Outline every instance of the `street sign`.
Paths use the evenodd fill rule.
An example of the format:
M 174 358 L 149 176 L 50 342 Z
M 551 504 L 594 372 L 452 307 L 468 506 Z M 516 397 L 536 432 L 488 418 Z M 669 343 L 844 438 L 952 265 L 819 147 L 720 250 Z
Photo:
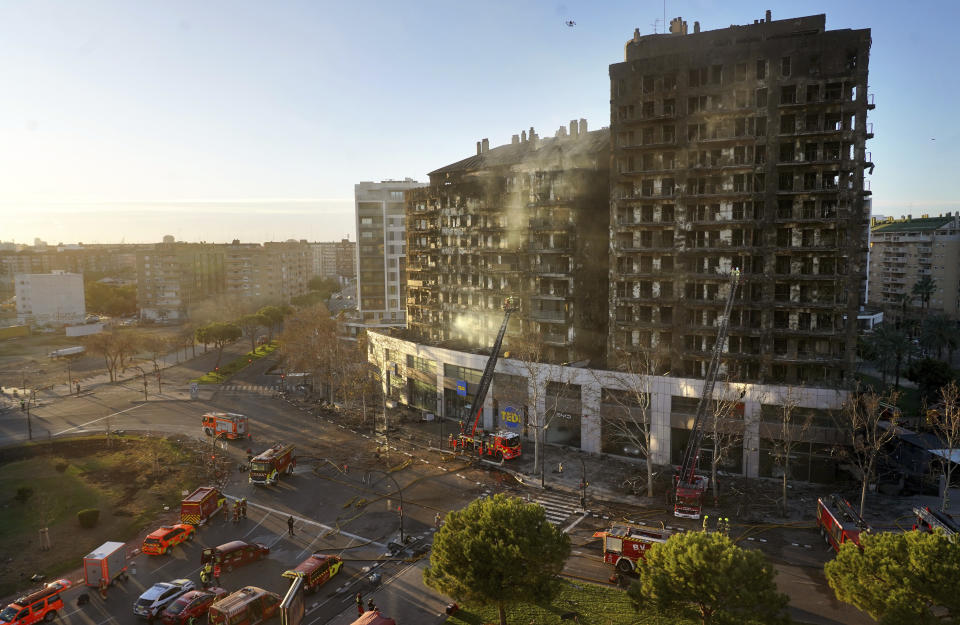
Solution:
M 501 421 L 507 428 L 518 428 L 522 423 L 522 416 L 515 407 L 507 406 L 501 410 Z
M 467 396 L 467 382 L 463 380 L 456 380 L 456 392 L 458 396 L 465 397 Z

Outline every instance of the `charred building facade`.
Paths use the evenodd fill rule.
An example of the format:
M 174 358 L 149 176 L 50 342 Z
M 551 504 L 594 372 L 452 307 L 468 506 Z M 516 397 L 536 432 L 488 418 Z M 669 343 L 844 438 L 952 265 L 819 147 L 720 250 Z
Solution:
M 513 137 L 511 144 L 490 148 L 487 138 L 477 144 L 477 154 L 430 173 L 430 186 L 406 192 L 408 264 L 407 307 L 408 332 L 414 340 L 435 344 L 444 343 L 469 350 L 490 348 L 503 320 L 502 302 L 508 296 L 521 298 L 521 311 L 511 319 L 505 345 L 521 334 L 537 337 L 545 361 L 565 362 L 603 359 L 606 341 L 609 214 L 609 165 L 610 145 L 608 129 L 590 132 L 584 119 L 559 130 L 554 138 L 542 139 L 531 129 Z
M 610 65 L 612 158 L 609 352 L 649 350 L 656 354 L 660 371 L 692 379 L 704 375 L 729 287 L 728 273 L 738 267 L 744 276 L 732 313 L 726 360 L 732 380 L 839 387 L 851 378 L 855 361 L 856 319 L 865 273 L 868 218 L 864 206 L 864 167 L 872 168 L 864 144 L 873 135 L 866 114 L 873 106 L 866 90 L 871 30 L 825 30 L 825 15 L 775 21 L 767 17 L 747 25 L 702 32 L 696 22 L 692 34 L 680 18 L 672 21 L 669 33 L 641 36 L 638 30 L 625 47 L 625 62 Z

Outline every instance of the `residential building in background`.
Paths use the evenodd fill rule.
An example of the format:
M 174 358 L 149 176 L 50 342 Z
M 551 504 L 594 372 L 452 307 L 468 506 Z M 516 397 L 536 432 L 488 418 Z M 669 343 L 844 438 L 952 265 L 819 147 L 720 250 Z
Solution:
M 357 244 L 347 239 L 343 239 L 340 241 L 311 243 L 313 254 L 312 275 L 330 279 L 335 279 L 343 283 L 356 277 L 356 264 Z
M 62 244 L 55 247 L 47 246 L 41 251 L 31 247 L 12 251 L 0 250 L 0 295 L 14 292 L 14 276 L 21 273 L 30 274 L 49 273 L 53 271 L 63 271 L 69 273 L 94 274 L 101 276 L 133 278 L 136 274 L 136 254 L 139 249 L 147 249 L 149 245 L 123 244 L 80 244 L 67 246 Z
M 180 322 L 186 320 L 190 306 L 225 292 L 225 245 L 179 242 L 154 244 L 151 248 L 139 251 L 137 255 L 137 295 L 141 321 Z
M 459 345 L 465 349 L 489 349 L 503 323 L 503 299 L 513 296 L 521 302 L 520 310 L 512 317 L 504 345 L 509 350 L 519 336 L 532 339 L 540 357 L 550 362 L 603 361 L 607 324 L 606 294 L 609 226 L 609 132 L 605 129 L 589 132 L 583 118 L 559 129 L 554 137 L 542 139 L 532 129 L 513 136 L 511 144 L 490 148 L 487 138 L 477 144 L 477 154 L 430 172 L 430 186 L 407 193 L 408 289 L 408 337 L 429 344 Z M 447 381 L 455 389 L 456 376 Z
M 825 30 L 825 14 L 773 21 L 769 13 L 752 24 L 702 32 L 696 22 L 691 34 L 682 19 L 672 19 L 669 34 L 641 36 L 638 30 L 626 45 L 624 62 L 610 65 L 613 152 L 610 311 L 610 351 L 653 350 L 662 370 L 690 378 L 704 377 L 734 268 L 742 270 L 743 279 L 732 314 L 725 359 L 732 380 L 831 387 L 850 383 L 856 359 L 856 317 L 865 287 L 868 216 L 864 208 L 864 167 L 873 168 L 864 143 L 874 135 L 866 117 L 873 104 L 867 92 L 871 30 Z
M 380 182 L 361 182 L 355 185 L 355 202 L 357 237 L 357 272 L 358 322 L 362 325 L 404 326 L 406 313 L 406 255 L 404 197 L 405 192 L 424 185 L 410 178 L 401 181 L 387 180 Z
M 258 304 L 288 304 L 291 299 L 307 292 L 307 283 L 313 275 L 313 251 L 307 241 L 267 242 L 263 244 L 235 242 L 223 246 L 225 291 L 226 295 Z
M 915 219 L 910 215 L 903 219 L 877 218 L 871 220 L 870 275 L 869 303 L 883 310 L 887 319 L 895 322 L 902 321 L 905 316 L 915 316 L 922 305 L 921 299 L 912 293 L 913 286 L 927 275 L 933 279 L 936 289 L 929 299 L 929 313 L 944 314 L 955 320 L 960 319 L 960 212 L 932 217 L 925 215 Z
M 17 321 L 21 324 L 28 324 L 33 326 L 50 325 L 59 326 L 83 322 L 85 315 L 85 300 L 83 275 L 57 270 L 50 273 L 36 274 L 18 274 L 14 277 Z

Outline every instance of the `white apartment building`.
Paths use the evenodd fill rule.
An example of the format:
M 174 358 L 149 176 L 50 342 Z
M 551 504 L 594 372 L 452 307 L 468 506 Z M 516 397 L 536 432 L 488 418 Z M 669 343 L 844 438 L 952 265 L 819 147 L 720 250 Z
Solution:
M 371 326 L 406 326 L 406 234 L 404 200 L 404 191 L 426 185 L 410 178 L 402 180 L 387 180 L 380 182 L 361 182 L 355 185 L 355 206 L 357 233 L 357 257 L 358 311 L 362 325 Z
M 47 274 L 16 274 L 14 280 L 18 323 L 34 325 L 64 325 L 83 322 L 85 314 L 85 303 L 83 274 L 54 271 Z

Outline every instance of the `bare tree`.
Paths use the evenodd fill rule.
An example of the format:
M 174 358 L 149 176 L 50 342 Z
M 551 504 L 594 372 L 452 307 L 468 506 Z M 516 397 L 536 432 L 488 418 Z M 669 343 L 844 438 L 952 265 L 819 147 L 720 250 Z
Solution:
M 793 387 L 788 386 L 785 392 L 781 394 L 776 410 L 776 420 L 767 437 L 773 440 L 773 447 L 772 452 L 775 463 L 782 469 L 781 484 L 781 502 L 782 512 L 786 515 L 788 500 L 788 485 L 791 474 L 791 462 L 794 451 L 800 444 L 805 442 L 806 435 L 813 421 L 813 414 L 810 410 L 798 415 L 799 400 L 796 391 Z
M 862 517 L 869 482 L 876 470 L 877 461 L 885 446 L 895 438 L 901 412 L 888 408 L 895 405 L 899 394 L 892 389 L 887 396 L 877 394 L 874 390 L 863 392 L 857 389 L 844 404 L 842 411 L 843 417 L 843 428 L 846 441 L 844 452 L 860 473 L 861 491 L 859 512 Z
M 601 434 L 636 449 L 644 457 L 646 472 L 646 492 L 648 497 L 653 497 L 655 476 L 652 452 L 652 420 L 650 408 L 651 377 L 658 367 L 651 352 L 618 350 L 615 355 L 614 364 L 618 372 L 593 372 L 594 377 L 601 389 L 601 405 L 613 405 L 613 411 L 604 416 L 601 427 L 611 429 Z
M 172 345 L 171 340 L 167 337 L 155 334 L 148 334 L 140 337 L 139 342 L 142 348 L 146 351 L 153 366 L 155 372 L 160 371 L 160 361 L 164 354 L 169 350 Z
M 541 333 L 537 331 L 527 333 L 511 342 L 511 356 L 519 360 L 520 365 L 526 374 L 527 382 L 527 421 L 525 425 L 528 433 L 532 431 L 534 443 L 534 475 L 542 471 L 542 435 L 546 424 L 546 381 L 549 377 L 549 364 L 543 362 L 544 358 L 544 343 Z M 473 407 L 474 412 L 479 407 Z
M 954 454 L 955 450 L 960 449 L 960 390 L 955 380 L 940 388 L 941 403 L 933 409 L 927 411 L 928 422 L 941 444 L 940 453 L 935 456 L 936 462 L 940 465 L 944 479 L 944 486 L 941 498 L 941 510 L 947 512 L 949 508 L 949 493 L 952 483 L 952 474 L 955 467 Z
M 742 444 L 745 426 L 742 400 L 746 393 L 746 389 L 743 385 L 736 389 L 727 379 L 723 384 L 721 397 L 714 402 L 708 431 L 712 446 L 711 471 L 711 477 L 714 501 L 719 502 L 718 475 L 718 469 L 730 455 L 734 451 L 738 449 L 742 450 Z
M 115 382 L 117 378 L 117 372 L 122 366 L 122 359 L 127 349 L 126 339 L 121 339 L 120 335 L 114 332 L 101 332 L 86 337 L 85 342 L 87 348 L 91 353 L 103 357 L 107 371 L 111 382 Z
M 300 309 L 286 320 L 283 331 L 280 337 L 283 355 L 288 367 L 297 370 L 310 373 L 313 377 L 315 385 L 322 389 L 324 395 L 332 395 L 333 381 L 340 366 L 339 341 L 336 335 L 336 323 L 325 306 L 320 304 L 311 307 Z

